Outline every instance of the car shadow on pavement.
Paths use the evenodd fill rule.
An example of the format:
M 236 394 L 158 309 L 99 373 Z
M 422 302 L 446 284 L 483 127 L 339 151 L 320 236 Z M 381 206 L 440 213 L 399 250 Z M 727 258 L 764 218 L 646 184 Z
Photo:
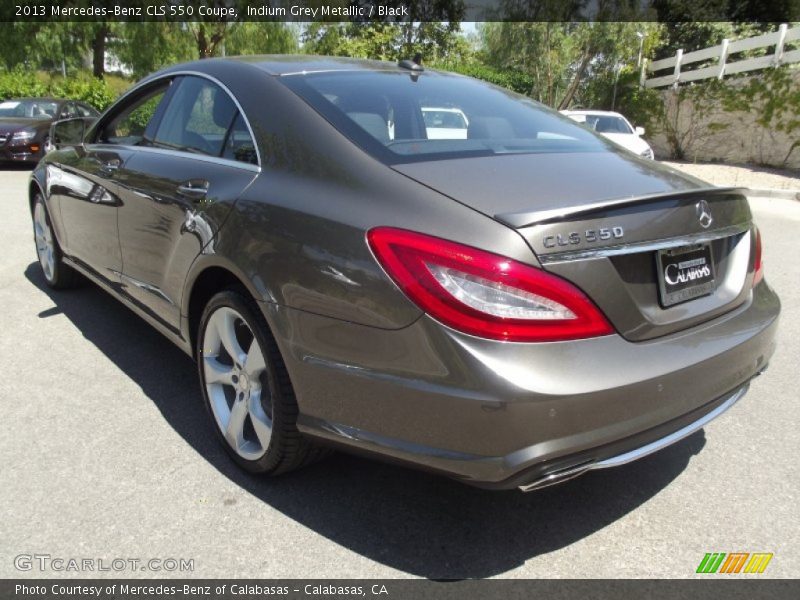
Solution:
M 41 319 L 63 313 L 82 334 L 133 380 L 162 413 L 165 420 L 196 452 L 232 482 L 300 524 L 362 556 L 411 575 L 435 579 L 482 578 L 502 574 L 532 558 L 578 542 L 629 514 L 672 482 L 706 443 L 702 431 L 667 449 L 632 464 L 583 476 L 565 484 L 527 494 L 514 491 L 484 491 L 438 476 L 339 453 L 301 471 L 273 479 L 250 476 L 235 467 L 213 436 L 210 422 L 201 401 L 194 362 L 107 293 L 90 284 L 69 292 L 55 292 L 46 286 L 37 263 L 31 263 L 24 273 L 29 281 L 52 299 L 56 307 L 40 312 Z M 252 533 L 268 541 L 271 535 L 265 523 L 263 534 L 256 529 Z

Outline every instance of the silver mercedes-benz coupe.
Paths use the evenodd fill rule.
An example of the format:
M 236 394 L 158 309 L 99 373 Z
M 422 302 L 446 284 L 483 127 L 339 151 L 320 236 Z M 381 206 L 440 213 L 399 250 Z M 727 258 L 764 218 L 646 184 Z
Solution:
M 534 489 L 649 454 L 698 430 L 741 398 L 750 380 L 764 370 L 773 352 L 780 303 L 762 275 L 761 242 L 743 189 L 714 187 L 629 152 L 529 99 L 478 81 L 405 62 L 398 64 L 305 56 L 207 60 L 171 67 L 139 82 L 84 132 L 83 122 L 62 121 L 53 125 L 54 150 L 33 171 L 29 195 L 36 245 L 44 277 L 53 288 L 70 287 L 82 276 L 100 285 L 195 358 L 211 426 L 236 462 L 251 472 L 280 474 L 307 463 L 334 447 L 404 462 L 485 487 Z

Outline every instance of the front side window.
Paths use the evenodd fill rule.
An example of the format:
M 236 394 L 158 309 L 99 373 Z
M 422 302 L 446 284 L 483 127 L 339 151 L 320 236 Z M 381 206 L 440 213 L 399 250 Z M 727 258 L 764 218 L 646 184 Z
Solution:
M 390 164 L 415 161 L 509 154 L 566 152 L 609 152 L 610 144 L 572 121 L 527 98 L 473 79 L 442 73 L 430 72 L 415 74 L 393 71 L 342 72 L 284 76 L 280 80 L 323 115 L 343 133 L 372 155 Z
M 226 141 L 226 136 L 233 123 L 237 113 L 236 106 L 227 93 L 214 83 L 201 78 L 190 76 L 182 78 L 166 109 L 156 132 L 154 140 L 155 144 L 175 149 L 220 156 Z
M 101 143 L 125 145 L 138 145 L 143 142 L 149 125 L 155 122 L 154 117 L 157 109 L 169 87 L 171 82 L 167 81 L 147 91 L 133 100 L 128 104 L 115 111 L 110 120 L 100 129 L 97 139 Z
M 62 119 L 66 119 L 71 118 L 79 116 L 78 115 L 75 104 L 72 102 L 65 102 L 61 107 L 59 118 Z

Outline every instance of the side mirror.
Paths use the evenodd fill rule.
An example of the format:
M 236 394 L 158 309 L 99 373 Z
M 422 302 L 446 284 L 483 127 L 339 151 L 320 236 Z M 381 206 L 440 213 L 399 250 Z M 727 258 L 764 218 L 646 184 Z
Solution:
M 95 119 L 87 119 L 83 117 L 78 117 L 57 121 L 52 124 L 50 130 L 50 134 L 51 144 L 54 149 L 58 149 L 68 146 L 78 146 L 82 144 L 87 127 Z
M 645 130 L 643 127 L 639 126 L 637 127 L 635 127 L 635 133 L 639 136 L 644 136 L 645 134 Z

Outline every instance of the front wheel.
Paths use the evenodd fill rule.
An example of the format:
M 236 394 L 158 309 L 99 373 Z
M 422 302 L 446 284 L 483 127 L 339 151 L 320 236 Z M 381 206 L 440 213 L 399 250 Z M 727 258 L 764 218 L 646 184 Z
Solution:
M 51 221 L 43 197 L 38 193 L 34 199 L 33 221 L 34 237 L 38 259 L 46 282 L 49 287 L 56 289 L 63 289 L 73 287 L 77 284 L 78 275 L 72 268 L 64 263 L 62 253 L 58 242 L 53 233 Z
M 304 466 L 323 455 L 324 451 L 311 445 L 296 429 L 298 408 L 290 380 L 276 344 L 258 307 L 249 297 L 237 290 L 226 290 L 214 296 L 207 305 L 201 318 L 197 339 L 198 366 L 202 392 L 216 432 L 228 452 L 239 465 L 253 473 L 279 474 Z

